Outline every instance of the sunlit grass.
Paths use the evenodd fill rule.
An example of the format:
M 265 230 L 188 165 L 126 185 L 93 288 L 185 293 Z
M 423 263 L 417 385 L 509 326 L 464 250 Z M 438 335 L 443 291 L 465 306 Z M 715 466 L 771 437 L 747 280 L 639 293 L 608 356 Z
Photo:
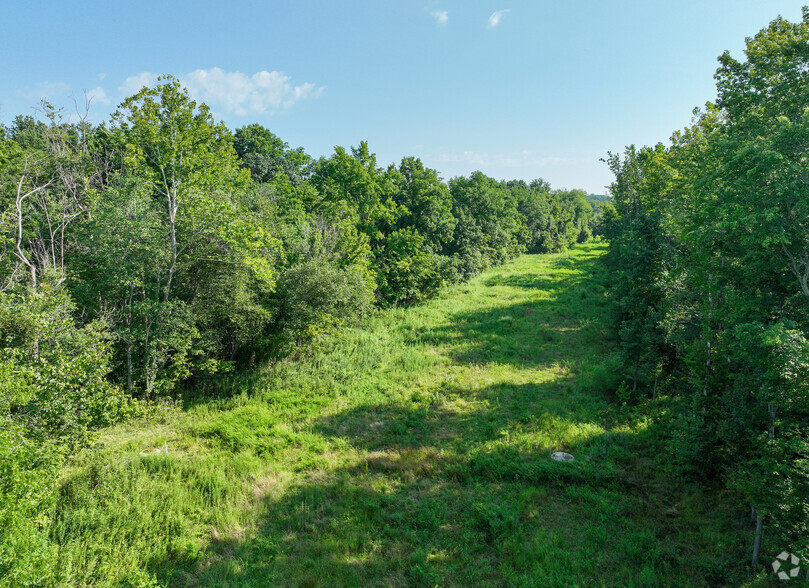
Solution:
M 60 546 L 55 583 L 65 585 L 266 586 L 627 586 L 731 584 L 743 568 L 744 546 L 712 499 L 671 483 L 656 447 L 653 423 L 613 408 L 618 377 L 612 371 L 608 291 L 599 257 L 606 247 L 596 242 L 559 255 L 524 256 L 469 283 L 450 288 L 425 306 L 383 312 L 363 326 L 322 341 L 309 358 L 281 362 L 223 384 L 215 395 L 186 401 L 185 407 L 154 420 L 126 424 L 107 431 L 97 447 L 76 458 L 66 471 L 60 505 L 52 526 L 52 539 Z M 573 462 L 559 464 L 549 457 L 554 450 L 574 453 Z M 161 454 L 140 455 L 146 449 L 163 447 Z

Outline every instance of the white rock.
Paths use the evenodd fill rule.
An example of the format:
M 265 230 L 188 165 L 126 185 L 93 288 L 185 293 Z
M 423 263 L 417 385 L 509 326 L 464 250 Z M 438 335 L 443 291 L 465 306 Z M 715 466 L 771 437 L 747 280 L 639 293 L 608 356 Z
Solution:
M 564 452 L 559 451 L 551 453 L 551 458 L 557 461 L 571 461 L 574 459 L 574 455 Z

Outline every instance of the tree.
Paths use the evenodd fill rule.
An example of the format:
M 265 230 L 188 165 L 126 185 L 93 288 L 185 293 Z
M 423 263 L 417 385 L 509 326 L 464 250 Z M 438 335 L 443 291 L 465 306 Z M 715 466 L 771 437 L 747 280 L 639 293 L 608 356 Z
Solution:
M 556 250 L 555 246 L 551 244 L 554 219 L 551 218 L 551 197 L 549 185 L 543 180 L 539 179 L 532 181 L 530 185 L 522 181 L 514 181 L 505 183 L 505 187 L 509 189 L 516 201 L 518 210 L 524 220 L 527 232 L 526 250 L 530 253 L 542 253 Z
M 147 352 L 158 315 L 147 311 L 150 306 L 147 301 L 160 301 L 161 276 L 165 274 L 168 262 L 164 248 L 164 227 L 162 223 L 162 207 L 151 195 L 149 187 L 132 176 L 119 176 L 94 205 L 91 218 L 79 228 L 79 241 L 93 244 L 71 258 L 72 278 L 68 284 L 77 302 L 94 318 L 106 320 L 118 341 L 119 353 L 117 359 L 118 371 L 123 373 L 128 393 L 132 397 L 136 383 L 142 383 L 148 391 L 153 387 L 145 381 Z
M 122 103 L 112 119 L 125 137 L 126 153 L 125 161 L 129 169 L 149 184 L 164 206 L 167 226 L 169 264 L 161 288 L 162 301 L 169 301 L 173 281 L 181 258 L 204 232 L 210 237 L 222 216 L 227 214 L 227 204 L 214 195 L 217 191 L 228 192 L 244 188 L 248 181 L 247 175 L 240 172 L 230 133 L 222 123 L 215 124 L 207 106 L 192 101 L 178 80 L 172 76 L 162 76 L 155 88 L 145 88 Z
M 717 75 L 717 102 L 695 112 L 694 124 L 673 136 L 671 148 L 628 148 L 622 158 L 611 155 L 608 161 L 617 179 L 611 187 L 612 201 L 605 205 L 605 231 L 609 239 L 614 291 L 621 307 L 620 334 L 627 378 L 642 391 L 663 381 L 664 392 L 674 397 L 670 447 L 682 471 L 703 480 L 722 480 L 755 509 L 752 565 L 756 566 L 768 531 L 776 549 L 785 544 L 800 555 L 806 550 L 809 491 L 807 480 L 809 406 L 806 384 L 809 363 L 807 289 L 809 277 L 809 182 L 806 175 L 809 147 L 809 118 L 806 107 L 809 90 L 809 9 L 804 9 L 802 22 L 793 24 L 779 18 L 746 42 L 744 63 L 722 54 Z
M 779 17 L 745 44 L 746 61 L 738 62 L 726 51 L 720 58 L 720 67 L 717 72 L 718 105 L 726 119 L 721 148 L 724 152 L 724 169 L 721 178 L 724 189 L 732 194 L 727 218 L 733 225 L 729 229 L 738 231 L 742 247 L 763 246 L 793 274 L 798 288 L 805 298 L 809 298 L 809 177 L 807 171 L 807 151 L 809 147 L 809 113 L 806 109 L 809 92 L 806 70 L 809 65 L 809 7 L 804 7 L 802 22 L 791 23 Z
M 663 216 L 667 203 L 668 175 L 665 159 L 667 155 L 662 145 L 638 150 L 633 146 L 628 147 L 622 157 L 611 153 L 607 161 L 616 179 L 610 187 L 612 203 L 606 207 L 605 232 L 611 244 L 608 262 L 613 268 L 614 293 L 619 309 L 621 350 L 625 373 L 624 378 L 629 384 L 632 396 L 636 401 L 642 393 L 653 396 L 656 392 L 661 375 L 662 362 L 667 353 L 661 325 L 665 291 L 662 279 L 669 267 L 671 256 L 666 244 Z M 579 202 L 585 196 L 578 194 Z
M 352 216 L 358 229 L 369 237 L 372 243 L 383 238 L 383 230 L 393 226 L 406 211 L 392 199 L 395 192 L 395 170 L 378 168 L 376 162 L 376 156 L 369 151 L 367 142 L 362 142 L 348 154 L 343 147 L 336 147 L 335 152 L 329 159 L 319 161 L 312 180 L 319 193 L 320 200 L 312 212 L 331 219 L 347 214 Z
M 217 353 L 232 356 L 235 350 L 224 351 L 225 336 L 216 329 L 227 329 L 233 315 L 214 308 L 214 298 L 231 307 L 253 308 L 253 293 L 271 290 L 275 276 L 274 262 L 280 245 L 247 206 L 243 193 L 249 185 L 249 172 L 240 169 L 231 136 L 223 124 L 215 124 L 206 105 L 197 105 L 174 77 L 161 77 L 156 88 L 145 88 L 125 101 L 113 117 L 114 131 L 121 136 L 125 146 L 125 162 L 130 178 L 121 177 L 123 191 L 110 190 L 109 195 L 119 203 L 99 208 L 100 216 L 93 226 L 101 233 L 99 239 L 116 249 L 134 248 L 137 252 L 132 263 L 106 274 L 113 279 L 108 290 L 114 297 L 105 301 L 107 308 L 120 309 L 123 320 L 117 331 L 126 348 L 127 382 L 138 376 L 146 392 L 171 389 L 173 383 L 201 370 L 210 371 L 218 367 Z M 227 296 L 210 296 L 215 283 L 221 287 L 224 268 L 235 268 L 249 284 L 246 290 L 225 290 L 241 299 L 237 305 Z M 123 222 L 121 235 L 138 236 L 134 241 L 109 234 L 113 226 Z M 128 356 L 135 351 L 140 368 L 136 370 Z M 126 188 L 127 182 L 145 186 Z M 163 237 L 162 243 L 153 239 L 156 234 Z M 208 292 L 206 299 L 200 299 L 200 292 Z M 104 259 L 90 265 L 104 265 Z M 212 329 L 203 337 L 205 327 Z
M 279 323 L 284 335 L 298 346 L 311 342 L 320 334 L 332 331 L 338 327 L 354 323 L 370 311 L 373 301 L 373 291 L 369 288 L 363 272 L 355 266 L 342 268 L 312 260 L 288 268 L 279 278 L 278 287 L 278 295 L 280 303 Z
M 503 263 L 524 251 L 524 244 L 527 239 L 523 220 L 517 208 L 517 202 L 510 192 L 493 179 L 480 172 L 475 172 L 468 178 L 461 177 L 452 179 L 449 185 L 453 200 L 453 215 L 457 220 L 453 240 L 444 250 L 458 259 L 461 277 L 466 278 L 492 265 Z
M 273 179 L 277 174 L 285 174 L 293 185 L 297 185 L 308 178 L 311 174 L 312 159 L 304 152 L 302 148 L 290 149 L 288 144 L 280 139 L 268 129 L 258 124 L 252 124 L 238 129 L 235 133 L 234 146 L 243 166 L 250 170 L 253 179 L 262 182 L 267 182 Z
M 452 214 L 452 197 L 447 186 L 439 180 L 437 172 L 424 166 L 418 158 L 408 157 L 402 159 L 395 180 L 397 187 L 394 197 L 395 202 L 407 211 L 397 220 L 396 227 L 400 229 L 411 227 L 419 233 L 433 252 L 440 252 L 444 245 L 450 243 L 457 220 Z
M 423 237 L 412 226 L 389 233 L 378 255 L 380 281 L 379 288 L 381 298 L 388 304 L 405 304 L 422 301 L 432 296 L 441 285 L 437 257 L 426 250 Z
M 17 269 L 23 268 L 28 275 L 28 287 L 34 290 L 46 275 L 59 284 L 66 279 L 65 260 L 71 245 L 71 227 L 86 213 L 92 191 L 95 171 L 82 139 L 74 127 L 62 123 L 60 113 L 44 101 L 41 107 L 50 124 L 35 121 L 30 117 L 17 117 L 11 135 L 19 141 L 6 142 L 0 149 L 0 160 L 3 164 L 5 191 L 13 184 L 12 249 L 17 265 L 9 278 L 10 282 L 16 281 Z

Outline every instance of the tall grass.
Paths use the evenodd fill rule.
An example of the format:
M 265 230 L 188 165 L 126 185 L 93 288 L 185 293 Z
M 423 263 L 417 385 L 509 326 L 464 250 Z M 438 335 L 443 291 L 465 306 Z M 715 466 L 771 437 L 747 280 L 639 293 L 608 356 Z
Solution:
M 527 256 L 446 291 L 424 306 L 383 312 L 363 326 L 320 341 L 310 357 L 280 362 L 254 373 L 241 375 L 157 420 L 134 422 L 108 430 L 99 445 L 77 456 L 63 473 L 57 510 L 48 525 L 58 557 L 43 584 L 117 586 L 577 586 L 735 585 L 744 580 L 745 543 L 725 502 L 673 483 L 660 455 L 654 423 L 612 406 L 619 380 L 611 354 L 610 303 L 600 259 L 605 246 L 595 243 L 558 255 Z M 549 458 L 557 450 L 573 453 L 575 461 L 561 464 Z

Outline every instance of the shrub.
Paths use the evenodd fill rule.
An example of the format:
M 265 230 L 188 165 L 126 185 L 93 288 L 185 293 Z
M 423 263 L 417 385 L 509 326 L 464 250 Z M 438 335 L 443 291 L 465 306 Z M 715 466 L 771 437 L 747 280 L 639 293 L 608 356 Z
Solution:
M 388 235 L 379 257 L 379 289 L 382 299 L 389 304 L 404 304 L 422 301 L 434 295 L 441 284 L 437 257 L 426 250 L 423 237 L 412 227 L 395 231 Z
M 29 585 L 45 583 L 53 560 L 53 553 L 43 529 L 54 504 L 53 480 L 66 454 L 89 442 L 97 429 L 123 418 L 127 410 L 127 403 L 121 390 L 107 382 L 109 347 L 102 325 L 92 324 L 79 329 L 71 316 L 72 302 L 63 290 L 45 284 L 38 291 L 16 295 L 0 292 L 0 569 L 1 585 Z
M 341 268 L 315 259 L 287 268 L 279 277 L 277 285 L 277 293 L 280 307 L 279 322 L 285 339 L 299 345 L 311 341 L 321 333 L 331 330 L 343 324 L 351 324 L 368 313 L 373 303 L 373 288 L 362 271 L 355 267 Z

